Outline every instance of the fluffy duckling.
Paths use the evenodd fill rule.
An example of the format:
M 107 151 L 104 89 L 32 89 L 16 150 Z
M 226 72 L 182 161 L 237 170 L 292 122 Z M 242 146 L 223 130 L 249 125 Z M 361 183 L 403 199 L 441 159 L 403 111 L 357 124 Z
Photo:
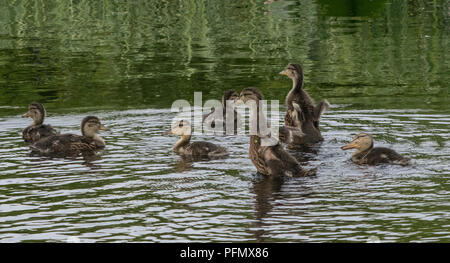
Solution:
M 58 157 L 75 157 L 81 154 L 84 155 L 91 155 L 105 147 L 105 141 L 97 134 L 101 130 L 109 130 L 104 126 L 102 125 L 99 118 L 94 116 L 87 116 L 82 120 L 81 127 L 82 135 L 66 134 L 56 135 L 44 138 L 31 145 L 32 152 L 47 156 Z
M 227 133 L 226 129 L 227 119 L 227 102 L 228 100 L 235 101 L 239 96 L 239 95 L 235 90 L 229 89 L 231 90 L 226 90 L 223 95 L 221 100 L 222 104 L 222 116 L 223 131 L 225 135 Z M 233 110 L 234 114 L 234 121 L 233 132 L 236 136 L 237 133 L 238 121 L 237 113 L 236 110 Z M 209 118 L 211 118 L 214 116 L 210 116 L 215 112 L 215 107 L 214 109 L 213 107 L 211 112 L 203 116 L 203 122 Z M 215 128 L 216 122 L 217 121 L 213 119 L 211 122 L 211 128 Z
M 228 152 L 226 148 L 209 142 L 201 141 L 194 142 L 190 143 L 192 127 L 188 121 L 180 120 L 176 124 L 168 134 L 172 134 L 182 136 L 175 144 L 172 150 L 177 153 L 186 157 L 199 158 L 209 158 L 211 159 L 216 158 L 222 158 L 228 156 Z
M 353 154 L 351 159 L 354 163 L 361 164 L 375 165 L 383 163 L 387 163 L 403 165 L 409 165 L 410 159 L 402 156 L 395 151 L 391 149 L 383 147 L 373 147 L 373 139 L 371 135 L 366 133 L 361 133 L 356 135 L 351 143 L 341 147 L 342 150 L 357 149 L 355 153 Z
M 258 133 L 257 135 L 251 135 L 250 138 L 249 157 L 259 173 L 264 175 L 277 176 L 298 177 L 315 175 L 317 169 L 306 170 L 302 168 L 299 162 L 291 155 L 278 143 L 268 146 L 264 146 L 261 139 L 268 138 Z M 247 88 L 241 91 L 239 100 L 236 103 L 240 104 L 245 103 L 250 100 L 255 100 L 258 109 L 255 111 L 260 113 L 257 117 L 257 123 L 259 127 L 259 122 L 267 122 L 266 116 L 259 109 L 259 101 L 263 99 L 261 92 L 254 88 Z M 256 116 L 250 116 L 251 119 Z
M 290 146 L 303 144 L 305 135 L 300 128 L 285 125 L 279 127 L 279 140 L 284 143 L 288 144 L 288 148 Z M 249 100 L 253 100 L 259 103 L 259 101 L 264 99 L 262 93 L 258 89 L 254 88 L 247 88 L 241 91 L 240 98 L 243 103 Z
M 46 113 L 44 106 L 40 103 L 34 102 L 30 104 L 29 103 L 28 112 L 22 115 L 23 118 L 29 117 L 33 119 L 33 123 L 22 131 L 22 137 L 26 143 L 30 143 L 31 144 L 43 138 L 59 134 L 51 125 L 43 124 Z
M 303 70 L 300 64 L 289 64 L 280 74 L 288 77 L 293 80 L 293 85 L 286 97 L 285 104 L 286 102 L 287 110 L 285 117 L 285 125 L 301 128 L 301 130 L 306 134 L 304 143 L 315 143 L 324 140 L 320 133 L 319 122 L 320 116 L 325 110 L 329 108 L 329 104 L 327 100 L 323 100 L 316 105 L 315 106 L 312 99 L 309 95 L 303 88 Z

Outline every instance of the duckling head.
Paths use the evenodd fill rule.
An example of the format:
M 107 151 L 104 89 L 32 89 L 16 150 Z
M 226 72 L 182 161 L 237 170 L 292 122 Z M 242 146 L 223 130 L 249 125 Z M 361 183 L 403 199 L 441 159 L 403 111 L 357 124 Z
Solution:
M 34 102 L 30 104 L 29 103 L 28 112 L 22 115 L 23 118 L 25 118 L 29 117 L 33 119 L 33 125 L 38 125 L 43 123 L 46 113 L 45 109 L 43 105 L 37 102 Z
M 238 99 L 239 98 L 239 94 L 234 90 L 230 89 L 225 91 L 223 96 L 222 97 L 222 105 L 224 105 L 225 106 L 227 101 L 229 100 L 234 101 Z
M 371 135 L 366 133 L 361 133 L 357 135 L 356 135 L 352 141 L 348 144 L 340 148 L 343 150 L 353 149 L 356 148 L 358 153 L 369 149 L 373 147 L 373 139 Z
M 278 74 L 280 74 L 286 76 L 294 80 L 295 79 L 299 79 L 303 77 L 303 70 L 300 64 L 288 64 L 286 68 Z
M 254 88 L 246 88 L 241 91 L 241 92 L 238 99 L 237 98 L 236 104 L 244 104 L 248 101 L 253 100 L 259 102 L 257 101 L 263 100 L 263 96 L 261 92 L 258 89 Z
M 176 123 L 168 133 L 168 134 L 172 135 L 186 136 L 190 136 L 191 134 L 191 126 L 189 122 L 185 120 L 180 120 L 176 122 Z
M 97 134 L 101 130 L 105 131 L 109 130 L 109 129 L 102 125 L 98 117 L 94 116 L 88 116 L 83 119 L 81 124 L 82 134 L 83 136 L 92 138 L 98 137 Z

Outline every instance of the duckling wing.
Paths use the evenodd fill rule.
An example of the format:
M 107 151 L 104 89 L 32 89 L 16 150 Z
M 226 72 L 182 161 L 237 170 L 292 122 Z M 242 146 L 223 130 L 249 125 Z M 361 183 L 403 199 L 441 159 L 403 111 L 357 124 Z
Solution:
M 279 138 L 281 142 L 288 144 L 300 144 L 304 143 L 304 137 L 305 135 L 300 128 L 288 126 L 280 126 L 279 129 Z
M 302 124 L 302 116 L 301 111 L 298 110 L 294 108 L 295 109 L 288 109 L 285 116 L 284 123 L 287 126 L 301 128 Z
M 72 156 L 77 155 L 84 152 L 94 151 L 96 148 L 96 146 L 92 139 L 86 138 L 86 137 L 73 134 L 64 134 L 62 135 L 57 135 L 44 138 L 38 141 L 31 146 L 33 152 L 37 152 L 44 155 L 59 156 Z
M 195 142 L 191 143 L 188 149 L 186 149 L 186 152 L 193 156 L 214 157 L 224 156 L 228 154 L 227 150 L 223 147 L 209 142 L 205 142 L 201 141 L 202 142 Z
M 370 153 L 366 156 L 367 162 L 368 164 L 375 165 L 379 163 L 391 163 L 395 164 L 406 165 L 409 163 L 410 159 L 403 156 L 399 154 L 395 151 L 391 149 L 383 147 L 377 147 L 372 149 Z
M 275 145 L 277 146 L 267 147 L 263 150 L 262 157 L 264 161 L 266 169 L 269 175 L 281 176 L 296 177 L 310 175 L 303 169 L 295 158 L 286 151 L 279 145 Z
M 51 125 L 40 124 L 42 125 L 40 125 L 30 126 L 24 129 L 22 133 L 22 136 L 25 142 L 29 143 L 33 143 L 43 138 L 59 134 L 56 130 L 55 131 Z

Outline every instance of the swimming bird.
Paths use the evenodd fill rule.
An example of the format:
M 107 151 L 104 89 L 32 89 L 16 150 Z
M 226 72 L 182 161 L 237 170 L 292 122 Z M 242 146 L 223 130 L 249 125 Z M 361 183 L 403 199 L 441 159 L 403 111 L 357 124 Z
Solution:
M 228 156 L 228 152 L 226 148 L 209 142 L 203 141 L 190 142 L 192 128 L 189 122 L 184 120 L 181 120 L 176 122 L 175 126 L 167 133 L 182 136 L 175 144 L 172 150 L 177 153 L 186 157 L 190 157 L 196 159 L 208 158 L 211 159 L 218 158 L 222 158 Z
M 319 122 L 320 117 L 325 110 L 329 108 L 329 104 L 327 100 L 322 100 L 316 106 L 312 99 L 303 87 L 303 78 L 304 80 L 303 70 L 300 64 L 288 64 L 287 66 L 280 74 L 288 77 L 293 80 L 293 85 L 286 97 L 285 102 L 287 109 L 285 117 L 285 125 L 301 128 L 302 132 L 305 133 L 304 143 L 309 144 L 324 141 L 320 131 Z
M 275 176 L 280 176 L 295 177 L 316 175 L 316 169 L 306 170 L 302 168 L 299 162 L 282 147 L 283 146 L 274 140 L 272 145 L 268 144 L 263 144 L 263 139 L 270 140 L 270 136 L 264 135 L 259 128 L 259 122 L 267 122 L 266 115 L 262 112 L 260 112 L 260 102 L 263 98 L 262 92 L 254 88 L 246 88 L 241 91 L 239 100 L 235 103 L 239 104 L 246 103 L 252 99 L 257 107 L 256 112 L 251 111 L 250 119 L 257 118 L 256 122 L 258 126 L 257 130 L 257 134 L 251 134 L 250 138 L 249 157 L 259 173 L 264 175 Z M 253 115 L 258 112 L 257 116 Z
M 278 135 L 279 133 L 279 140 L 284 143 L 285 143 L 289 146 L 303 144 L 305 135 L 300 128 L 285 125 L 283 126 L 279 126 Z M 263 99 L 263 95 L 258 89 L 254 88 L 246 88 L 240 93 L 240 98 L 245 97 L 245 102 L 251 100 L 258 102 Z
M 22 131 L 22 137 L 26 143 L 30 143 L 31 144 L 43 138 L 59 134 L 52 126 L 47 124 L 43 124 L 46 113 L 44 106 L 40 103 L 34 102 L 28 105 L 28 112 L 22 115 L 23 118 L 29 117 L 33 119 L 33 123 Z
M 70 134 L 53 135 L 53 136 L 46 137 L 36 142 L 30 146 L 33 152 L 42 155 L 54 157 L 75 157 L 79 155 L 92 155 L 105 147 L 105 141 L 97 134 L 101 130 L 109 130 L 101 123 L 99 118 L 94 116 L 86 116 L 81 123 L 81 129 L 82 135 Z
M 403 156 L 399 154 L 395 151 L 391 149 L 383 147 L 373 147 L 374 143 L 371 135 L 366 133 L 361 133 L 356 135 L 352 141 L 348 144 L 341 147 L 342 150 L 357 149 L 355 153 L 353 154 L 351 159 L 354 163 L 361 164 L 375 165 L 383 163 L 387 163 L 403 165 L 407 165 L 410 163 L 410 159 Z
M 238 114 L 234 108 L 233 105 L 227 104 L 227 101 L 232 101 L 236 100 L 239 96 L 239 94 L 234 90 L 230 89 L 225 91 L 221 99 L 222 105 L 222 112 L 221 121 L 216 121 L 216 119 L 214 119 L 215 107 L 214 109 L 213 107 L 211 112 L 203 116 L 203 123 L 207 120 L 211 120 L 210 124 L 211 128 L 215 128 L 217 123 L 222 126 L 223 126 L 223 134 L 227 134 L 227 119 L 230 120 L 232 119 L 227 118 L 227 106 L 229 106 L 233 107 L 233 127 L 229 127 L 228 129 L 235 135 L 237 134 L 238 120 Z M 231 120 L 230 122 L 229 126 L 230 124 L 231 126 Z

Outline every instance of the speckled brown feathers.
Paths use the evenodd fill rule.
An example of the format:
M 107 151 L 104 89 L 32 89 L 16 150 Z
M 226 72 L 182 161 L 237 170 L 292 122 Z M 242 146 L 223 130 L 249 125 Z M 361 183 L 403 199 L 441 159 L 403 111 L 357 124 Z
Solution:
M 303 143 L 315 143 L 323 140 L 320 131 L 319 122 L 321 114 L 329 107 L 329 103 L 325 99 L 316 105 L 314 105 L 314 102 L 307 92 L 303 88 L 303 70 L 300 64 L 289 64 L 280 74 L 287 76 L 292 79 L 293 83 L 292 88 L 287 95 L 285 100 L 287 109 L 285 117 L 285 125 L 300 128 L 305 135 Z
M 31 147 L 33 152 L 38 153 L 42 155 L 56 157 L 75 157 L 79 155 L 93 154 L 97 151 L 103 149 L 105 146 L 99 143 L 92 138 L 77 135 L 73 134 L 63 134 L 61 135 L 51 136 L 43 139 L 35 143 Z
M 200 159 L 207 158 L 211 159 L 218 158 L 222 158 L 228 156 L 228 151 L 224 147 L 208 142 L 201 141 L 195 142 L 190 142 L 191 137 L 191 133 L 192 127 L 188 121 L 181 120 L 176 122 L 176 123 L 168 133 L 178 135 L 181 137 L 175 144 L 173 148 L 173 151 L 188 158 L 193 159 Z
M 41 124 L 37 125 L 31 125 L 24 129 L 22 133 L 22 137 L 26 143 L 30 143 L 31 144 L 38 141 L 43 138 L 55 135 L 59 134 L 58 133 L 51 125 Z
M 361 133 L 356 135 L 352 141 L 348 144 L 341 147 L 342 150 L 356 149 L 355 153 L 353 154 L 351 159 L 354 163 L 361 164 L 375 165 L 383 163 L 387 163 L 403 165 L 407 165 L 410 163 L 410 159 L 402 156 L 395 151 L 391 149 L 383 147 L 373 147 L 373 139 L 371 135 L 366 133 Z
M 376 147 L 359 153 L 352 156 L 352 161 L 359 164 L 375 165 L 385 163 L 397 164 L 402 165 L 408 165 L 411 159 L 406 158 L 399 154 L 395 151 L 391 149 L 383 147 Z
M 276 143 L 275 145 L 263 146 L 261 142 L 262 140 L 261 134 L 250 135 L 249 157 L 259 173 L 270 176 L 281 176 L 294 177 L 314 175 L 316 173 L 316 169 L 306 170 L 303 169 L 298 161 L 287 152 L 280 144 Z M 263 96 L 261 92 L 254 88 L 247 88 L 242 90 L 239 101 L 245 103 L 250 100 L 256 101 L 256 106 L 259 107 L 260 100 L 262 100 Z M 256 110 L 256 112 L 250 111 L 251 115 L 257 112 L 264 116 L 257 116 L 257 124 L 259 127 L 259 121 L 267 121 L 266 117 L 263 112 Z M 255 116 L 250 116 L 250 118 L 255 118 Z
M 75 157 L 79 155 L 92 155 L 96 152 L 104 148 L 105 144 L 102 138 L 96 134 L 101 130 L 107 130 L 96 116 L 88 116 L 83 119 L 81 124 L 82 136 L 73 134 L 66 134 L 50 136 L 42 139 L 36 142 L 30 146 L 33 152 L 41 155 L 55 157 Z
M 46 113 L 45 109 L 43 105 L 37 102 L 34 102 L 30 104 L 29 103 L 28 112 L 21 117 L 29 117 L 33 119 L 33 123 L 22 131 L 22 137 L 26 143 L 32 144 L 43 138 L 59 134 L 51 125 L 42 124 L 45 118 Z
M 300 177 L 303 176 L 311 176 L 316 174 L 316 169 L 307 170 L 303 169 L 298 161 L 291 155 L 279 144 L 272 146 L 262 146 L 260 137 L 255 135 L 251 135 L 250 140 L 249 155 L 250 159 L 256 168 L 258 172 L 264 175 L 275 176 Z

